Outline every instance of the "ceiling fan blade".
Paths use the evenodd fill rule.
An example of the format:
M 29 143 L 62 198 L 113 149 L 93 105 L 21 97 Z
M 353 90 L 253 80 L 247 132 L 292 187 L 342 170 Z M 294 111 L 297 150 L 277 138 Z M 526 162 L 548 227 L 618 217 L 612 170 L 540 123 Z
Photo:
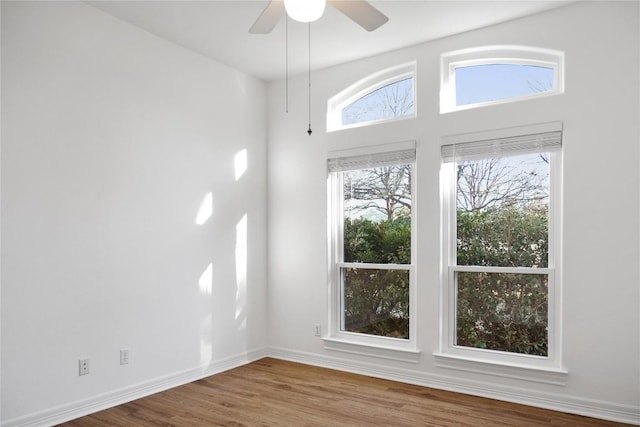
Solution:
M 388 17 L 364 0 L 328 0 L 329 4 L 341 12 L 368 31 L 372 31 L 378 28 L 388 21 Z
M 255 34 L 268 34 L 273 30 L 275 26 L 285 13 L 284 3 L 283 0 L 271 0 L 249 30 L 250 33 Z

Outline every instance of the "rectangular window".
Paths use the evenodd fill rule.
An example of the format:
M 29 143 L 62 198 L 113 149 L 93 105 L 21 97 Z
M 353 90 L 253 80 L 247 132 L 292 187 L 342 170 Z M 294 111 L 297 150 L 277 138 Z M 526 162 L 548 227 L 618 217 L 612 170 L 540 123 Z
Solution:
M 390 151 L 376 152 L 372 149 L 344 151 L 330 154 L 328 162 L 331 229 L 330 238 L 331 260 L 331 337 L 366 344 L 407 347 L 413 343 L 413 290 L 412 209 L 412 181 L 415 159 L 414 142 L 377 149 Z
M 487 139 L 478 134 L 476 140 L 442 145 L 445 216 L 445 276 L 443 286 L 445 297 L 442 345 L 442 353 L 498 362 L 511 362 L 542 367 L 559 367 L 558 324 L 559 320 L 558 275 L 558 205 L 561 129 L 545 132 Z

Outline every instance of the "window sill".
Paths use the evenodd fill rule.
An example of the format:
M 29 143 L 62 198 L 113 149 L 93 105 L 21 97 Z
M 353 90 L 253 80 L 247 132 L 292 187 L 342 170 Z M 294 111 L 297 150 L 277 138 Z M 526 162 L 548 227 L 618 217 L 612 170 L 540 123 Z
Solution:
M 568 371 L 557 368 L 548 368 L 513 364 L 466 357 L 457 356 L 440 353 L 434 353 L 437 367 L 462 371 L 485 374 L 515 379 L 555 385 L 562 386 L 566 385 L 568 377 Z
M 421 354 L 418 350 L 381 345 L 350 341 L 336 338 L 324 337 L 324 348 L 327 350 L 366 356 L 411 363 L 419 363 Z

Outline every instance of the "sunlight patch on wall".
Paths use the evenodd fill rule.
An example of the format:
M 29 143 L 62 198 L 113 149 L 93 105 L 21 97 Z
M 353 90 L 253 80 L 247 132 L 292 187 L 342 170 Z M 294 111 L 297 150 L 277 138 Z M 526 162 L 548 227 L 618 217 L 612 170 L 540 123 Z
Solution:
M 235 156 L 234 166 L 235 174 L 235 180 L 238 181 L 246 171 L 248 166 L 247 154 L 247 150 L 245 149 L 239 151 Z
M 246 302 L 247 270 L 247 214 L 246 213 L 236 225 L 236 247 L 235 251 L 236 265 L 236 283 L 237 287 L 236 294 L 236 320 L 239 320 L 240 317 L 245 310 Z M 246 320 L 242 320 L 242 327 L 246 326 L 245 325 Z
M 205 295 L 212 295 L 212 283 L 213 279 L 212 268 L 212 263 L 210 263 L 201 275 L 199 279 L 199 288 L 201 293 Z
M 213 322 L 212 315 L 208 314 L 201 324 L 200 333 L 200 360 L 201 364 L 206 364 L 212 361 L 213 357 L 212 331 L 213 327 Z
M 202 202 L 198 211 L 197 216 L 195 221 L 197 225 L 201 225 L 205 224 L 212 214 L 213 210 L 213 202 L 212 193 L 208 192 L 205 196 Z

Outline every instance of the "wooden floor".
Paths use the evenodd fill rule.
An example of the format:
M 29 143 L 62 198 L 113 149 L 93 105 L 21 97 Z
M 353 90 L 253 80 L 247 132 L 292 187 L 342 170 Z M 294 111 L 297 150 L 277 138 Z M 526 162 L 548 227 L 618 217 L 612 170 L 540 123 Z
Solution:
M 340 426 L 473 426 L 533 426 L 597 426 L 601 427 L 624 426 L 622 424 L 540 409 L 368 377 L 267 358 L 244 366 L 182 386 L 65 423 L 63 427 L 122 426 Z

